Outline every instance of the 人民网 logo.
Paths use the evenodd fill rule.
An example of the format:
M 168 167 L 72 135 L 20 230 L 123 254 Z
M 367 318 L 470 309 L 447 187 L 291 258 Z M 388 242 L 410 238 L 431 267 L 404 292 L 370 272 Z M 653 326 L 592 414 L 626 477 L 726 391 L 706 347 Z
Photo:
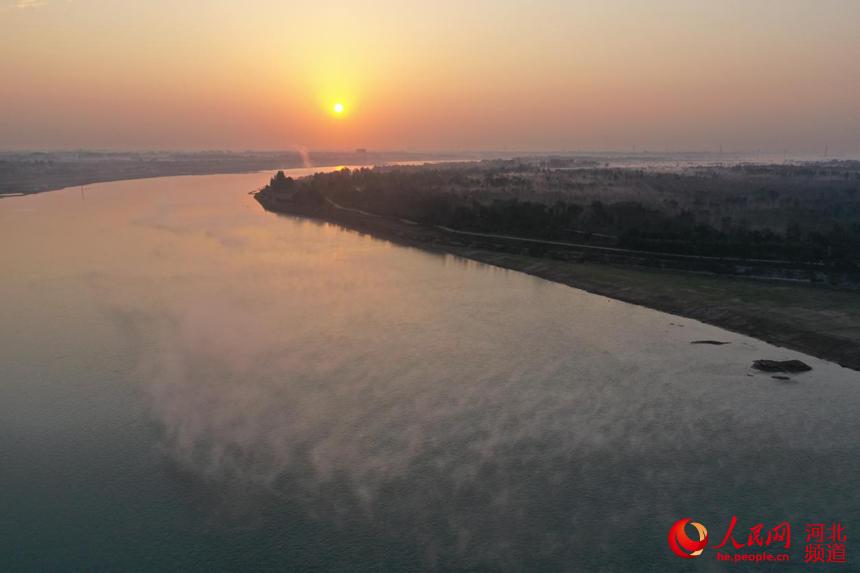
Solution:
M 738 531 L 738 518 L 733 514 L 721 542 L 710 546 L 717 561 L 739 563 L 788 563 L 793 559 L 791 554 L 792 540 L 791 524 L 787 521 L 783 521 L 770 528 L 763 523 L 754 524 L 746 531 Z M 806 545 L 803 557 L 803 563 L 847 563 L 846 545 L 848 537 L 841 521 L 821 522 L 805 524 Z M 684 518 L 675 522 L 668 531 L 668 543 L 671 550 L 677 557 L 688 559 L 700 557 L 708 543 L 708 531 L 705 526 L 688 518 Z
M 708 539 L 707 529 L 700 523 L 694 522 L 689 518 L 678 520 L 670 529 L 668 535 L 668 541 L 670 549 L 679 557 L 689 559 L 697 557 L 701 555 L 707 543 Z M 689 523 L 696 530 L 698 538 L 697 540 L 690 537 L 687 533 L 686 527 Z

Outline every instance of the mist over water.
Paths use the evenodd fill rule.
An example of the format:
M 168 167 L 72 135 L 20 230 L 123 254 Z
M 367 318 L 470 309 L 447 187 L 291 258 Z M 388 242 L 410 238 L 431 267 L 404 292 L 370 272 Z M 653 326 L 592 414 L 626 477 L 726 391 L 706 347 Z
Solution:
M 6 275 L 0 285 L 0 455 L 1 556 L 4 570 L 99 568 L 131 570 L 386 570 L 449 569 L 610 571 L 686 569 L 666 548 L 665 534 L 673 521 L 689 515 L 721 532 L 734 514 L 743 528 L 759 523 L 841 520 L 850 534 L 859 530 L 860 373 L 742 336 L 480 263 L 404 248 L 327 224 L 265 213 L 247 193 L 262 186 L 270 174 L 166 178 L 104 184 L 0 201 L 0 231 Z M 785 383 L 748 368 L 757 358 L 802 358 L 814 370 Z M 700 338 L 730 341 L 726 346 L 689 345 Z M 722 570 L 710 556 L 702 570 Z

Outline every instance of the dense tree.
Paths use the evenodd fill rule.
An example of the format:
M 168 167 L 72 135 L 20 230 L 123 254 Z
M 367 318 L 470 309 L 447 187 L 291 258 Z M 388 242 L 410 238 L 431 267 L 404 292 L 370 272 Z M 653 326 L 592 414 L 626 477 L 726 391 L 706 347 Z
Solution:
M 461 230 L 574 242 L 595 241 L 630 249 L 681 254 L 803 261 L 828 261 L 841 264 L 860 259 L 860 207 L 855 180 L 841 175 L 860 171 L 860 164 L 841 164 L 820 170 L 805 166 L 736 166 L 723 169 L 697 168 L 682 174 L 587 166 L 574 170 L 550 170 L 542 162 L 496 161 L 475 164 L 343 170 L 294 181 L 279 171 L 269 185 L 273 189 L 302 194 L 307 204 L 321 204 L 324 197 L 342 206 L 430 225 L 440 225 Z

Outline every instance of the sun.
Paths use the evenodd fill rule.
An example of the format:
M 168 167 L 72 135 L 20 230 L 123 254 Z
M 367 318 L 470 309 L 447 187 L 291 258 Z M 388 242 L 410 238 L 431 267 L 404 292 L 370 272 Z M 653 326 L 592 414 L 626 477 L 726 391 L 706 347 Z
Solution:
M 326 98 L 322 108 L 329 117 L 335 120 L 344 120 L 354 112 L 353 102 L 346 96 L 342 94 L 338 96 Z

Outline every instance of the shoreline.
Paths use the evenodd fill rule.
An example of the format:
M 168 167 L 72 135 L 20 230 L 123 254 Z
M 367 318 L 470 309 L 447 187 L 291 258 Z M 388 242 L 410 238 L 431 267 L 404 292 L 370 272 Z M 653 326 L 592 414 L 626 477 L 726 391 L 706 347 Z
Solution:
M 27 195 L 101 183 L 162 177 L 236 174 L 307 168 L 305 160 L 297 154 L 287 152 L 275 154 L 263 153 L 244 156 L 240 154 L 215 157 L 200 154 L 161 160 L 144 158 L 136 160 L 109 158 L 91 161 L 57 160 L 48 165 L 39 165 L 24 161 L 6 161 L 9 167 L 18 167 L 18 172 L 0 170 L 0 198 Z M 415 161 L 446 161 L 450 159 L 447 155 L 411 155 L 396 152 L 367 155 L 328 152 L 315 154 L 312 159 L 312 168 L 325 168 L 343 165 L 368 165 Z M 5 163 L 0 156 L 0 168 Z
M 599 295 L 692 319 L 836 363 L 847 368 L 860 371 L 860 296 L 855 292 L 827 287 L 616 264 L 560 260 L 492 249 L 468 243 L 467 237 L 457 240 L 432 228 L 361 212 L 333 208 L 307 209 L 297 205 L 287 205 L 258 192 L 255 197 L 267 211 L 283 215 L 313 218 L 399 244 L 429 251 L 454 255 L 531 275 Z
M 219 170 L 194 172 L 176 171 L 178 172 L 167 171 L 154 174 L 125 175 L 85 178 L 76 179 L 72 178 L 71 182 L 55 183 L 40 183 L 26 191 L 0 192 L 0 199 L 7 198 L 22 197 L 77 187 L 83 187 L 91 185 L 168 177 L 219 175 L 234 175 L 274 170 L 278 167 L 271 169 Z
M 84 174 L 68 177 L 62 180 L 54 180 L 50 177 L 22 183 L 16 183 L 15 189 L 23 188 L 26 190 L 6 191 L 0 190 L 0 199 L 8 197 L 19 197 L 77 187 L 106 183 L 168 177 L 219 175 L 234 175 L 250 173 L 274 171 L 280 169 L 299 169 L 303 165 L 290 165 L 285 167 L 280 165 L 268 166 L 224 166 L 207 168 L 179 167 L 170 166 L 164 169 L 156 170 L 149 170 L 143 169 L 139 172 L 117 172 L 106 174 Z M 329 167 L 340 163 L 318 165 L 320 167 Z

